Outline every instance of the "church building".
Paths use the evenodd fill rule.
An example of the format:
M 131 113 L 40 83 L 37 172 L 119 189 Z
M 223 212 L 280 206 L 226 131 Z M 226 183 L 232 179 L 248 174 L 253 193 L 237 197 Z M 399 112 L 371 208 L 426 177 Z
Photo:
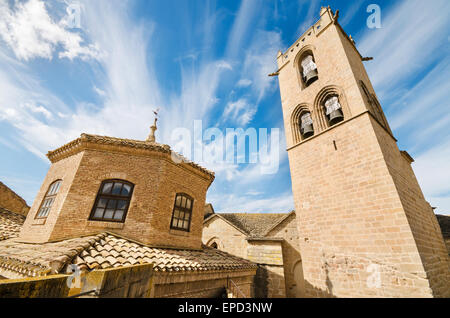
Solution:
M 139 297 L 305 297 L 450 297 L 450 256 L 444 241 L 450 242 L 449 217 L 437 217 L 422 192 L 411 165 L 414 160 L 406 151 L 400 150 L 363 64 L 371 59 L 360 54 L 353 39 L 339 25 L 339 12 L 322 6 L 319 19 L 284 52 L 279 52 L 277 58 L 278 69 L 270 76 L 278 76 L 295 210 L 281 214 L 216 213 L 211 204 L 205 205 L 206 194 L 215 177 L 214 173 L 174 153 L 169 146 L 155 141 L 156 119 L 147 140 L 134 140 L 86 134 L 47 154 L 52 164 L 30 209 L 16 194 L 0 188 L 0 265 L 0 296 L 14 294 L 19 286 L 20 296 L 46 296 L 57 289 L 45 285 L 51 280 L 64 291 L 66 276 L 74 269 L 103 277 L 116 277 L 97 286 L 110 288 L 102 296 Z M 88 288 L 83 292 L 71 290 L 67 292 L 80 296 L 101 290 Z
M 155 141 L 156 119 L 150 137 L 145 141 L 124 139 L 84 134 L 79 138 L 49 153 L 48 157 L 52 164 L 18 234 L 0 242 L 0 276 L 9 279 L 34 278 L 69 273 L 71 268 L 86 272 L 119 268 L 141 264 L 153 264 L 153 271 L 151 297 L 219 297 L 225 290 L 230 297 L 251 297 L 253 293 L 253 282 L 257 264 L 213 248 L 202 245 L 203 214 L 207 190 L 215 178 L 213 173 L 173 152 L 168 145 L 159 144 Z M 137 295 L 131 286 L 125 295 L 132 297 Z

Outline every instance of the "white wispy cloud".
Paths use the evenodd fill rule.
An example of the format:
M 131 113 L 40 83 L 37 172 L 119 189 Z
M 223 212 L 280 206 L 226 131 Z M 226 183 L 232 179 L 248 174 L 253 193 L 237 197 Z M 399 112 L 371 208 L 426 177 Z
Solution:
M 236 85 L 239 87 L 247 87 L 251 85 L 252 83 L 252 81 L 248 79 L 240 79 Z
M 364 5 L 364 0 L 355 0 L 357 1 L 352 1 L 352 2 L 351 6 L 347 7 L 347 9 L 341 14 L 342 18 L 340 20 L 339 18 L 339 23 L 343 26 L 344 26 L 351 22 L 351 21 L 356 14 L 359 13 L 365 12 L 365 9 L 363 12 L 362 7 L 363 3 Z
M 231 120 L 241 126 L 247 125 L 253 118 L 256 112 L 256 106 L 248 103 L 247 99 L 242 98 L 234 102 L 229 102 L 226 107 L 223 114 L 223 120 L 229 121 Z
M 45 160 L 45 153 L 75 138 L 84 132 L 136 138 L 144 138 L 148 133 L 148 124 L 153 118 L 153 109 L 160 103 L 159 89 L 154 72 L 150 72 L 152 66 L 147 63 L 148 54 L 147 47 L 151 32 L 151 25 L 135 25 L 130 19 L 124 3 L 96 2 L 86 1 L 81 4 L 85 7 L 83 18 L 86 29 L 86 34 L 92 42 L 98 43 L 107 54 L 99 61 L 90 65 L 98 76 L 97 80 L 102 83 L 104 92 L 103 105 L 93 105 L 79 100 L 74 106 L 68 106 L 42 85 L 36 76 L 29 72 L 27 65 L 19 63 L 13 64 L 9 63 L 10 57 L 3 51 L 0 55 L 0 79 L 3 84 L 0 87 L 0 120 L 7 120 L 16 129 L 13 133 L 28 150 Z M 34 28 L 39 29 L 39 21 L 35 21 Z M 58 118 L 50 114 L 58 114 Z M 46 19 L 42 22 L 46 26 Z
M 225 55 L 229 57 L 234 57 L 242 48 L 245 37 L 251 28 L 252 23 L 257 16 L 260 8 L 259 2 L 256 0 L 249 0 L 245 1 L 242 1 L 238 12 L 233 24 L 229 37 L 227 45 L 227 51 Z
M 446 128 L 450 122 L 448 95 L 450 88 L 448 78 L 450 71 L 450 60 L 441 46 L 448 41 L 448 30 L 450 25 L 446 15 L 441 12 L 450 12 L 450 2 L 443 0 L 436 0 L 431 4 L 423 1 L 412 0 L 400 2 L 388 10 L 381 8 L 382 29 L 366 29 L 357 36 L 362 38 L 358 46 L 363 55 L 374 56 L 374 61 L 366 64 L 370 78 L 381 101 L 387 101 L 383 105 L 388 114 L 388 118 L 395 135 L 402 133 L 400 143 L 407 144 L 408 151 L 415 153 L 416 161 L 413 165 L 415 173 L 427 200 L 433 205 L 438 207 L 438 212 L 448 212 L 450 208 L 449 199 L 450 191 L 448 162 L 450 157 L 448 138 L 450 134 Z
M 246 49 L 242 72 L 242 77 L 250 79 L 252 83 L 251 87 L 256 97 L 255 103 L 259 104 L 262 99 L 268 91 L 276 89 L 276 81 L 275 81 L 267 75 L 277 70 L 276 59 L 276 55 L 279 49 L 283 47 L 280 32 L 271 31 L 257 30 L 247 51 Z
M 28 60 L 37 57 L 52 59 L 54 53 L 59 47 L 63 48 L 58 53 L 59 58 L 67 58 L 71 60 L 78 57 L 82 59 L 99 58 L 100 54 L 97 44 L 85 44 L 83 38 L 77 33 L 69 31 L 64 24 L 55 22 L 50 16 L 48 12 L 44 1 L 36 0 L 30 0 L 26 2 L 21 2 L 15 1 L 12 7 L 9 5 L 7 0 L 0 0 L 0 36 L 13 51 L 19 59 Z
M 215 206 L 220 207 L 227 207 L 225 208 L 217 208 L 218 212 L 224 212 L 233 213 L 237 212 L 256 213 L 286 213 L 292 210 L 294 205 L 292 194 L 291 192 L 287 192 L 275 197 L 257 198 L 251 194 L 245 195 L 227 194 L 209 197 L 211 202 L 215 202 Z
M 421 186 L 425 196 L 432 206 L 438 207 L 436 212 L 450 214 L 450 170 L 448 167 L 450 160 L 450 141 L 447 141 L 432 148 L 416 157 L 413 167 L 420 185 Z
M 392 91 L 407 82 L 409 78 L 425 72 L 424 67 L 446 54 L 439 49 L 443 43 L 447 42 L 449 23 L 448 16 L 442 12 L 450 12 L 450 2 L 446 0 L 437 0 L 432 3 L 420 0 L 409 0 L 400 2 L 388 11 L 381 8 L 382 29 L 366 29 L 361 35 L 361 40 L 358 46 L 363 56 L 374 56 L 374 61 L 366 64 L 372 83 L 376 86 L 378 95 L 382 97 L 388 94 L 392 95 Z
M 180 59 L 181 79 L 181 88 L 179 92 L 163 93 L 159 85 L 152 52 L 157 52 L 152 43 L 153 30 L 157 27 L 150 21 L 137 23 L 130 18 L 129 2 L 105 2 L 81 1 L 83 8 L 83 35 L 86 43 L 96 43 L 103 56 L 95 61 L 82 60 L 75 63 L 88 63 L 94 74 L 92 89 L 101 97 L 101 103 L 96 105 L 78 100 L 72 105 L 67 105 L 42 85 L 37 74 L 33 75 L 25 61 L 35 58 L 50 58 L 57 52 L 66 52 L 65 47 L 60 42 L 57 49 L 47 42 L 49 50 L 17 51 L 15 60 L 4 48 L 0 46 L 0 82 L 5 83 L 0 88 L 0 119 L 14 126 L 9 137 L 17 140 L 32 153 L 45 160 L 45 153 L 77 137 L 83 132 L 130 138 L 143 139 L 148 135 L 148 126 L 153 121 L 153 109 L 162 108 L 158 131 L 159 141 L 170 143 L 172 129 L 178 127 L 191 128 L 194 119 L 203 119 L 205 129 L 210 126 L 208 120 L 219 102 L 225 107 L 240 100 L 220 101 L 216 94 L 225 74 L 238 68 L 243 70 L 236 75 L 242 79 L 240 88 L 248 90 L 247 107 L 231 106 L 227 115 L 241 125 L 248 124 L 256 113 L 256 102 L 277 85 L 266 76 L 274 70 L 276 52 L 281 45 L 281 36 L 276 32 L 258 31 L 249 45 L 243 40 L 252 26 L 245 18 L 255 16 L 251 5 L 243 4 L 235 22 L 225 58 L 206 58 L 201 56 L 186 63 Z M 213 166 L 218 178 L 230 181 L 245 179 L 245 192 L 241 189 L 231 192 L 237 197 L 264 181 L 270 180 L 271 175 L 261 173 L 261 164 L 242 166 L 238 164 L 219 163 Z M 269 200 L 260 200 L 252 205 L 241 207 L 253 211 L 257 206 L 269 208 Z M 244 62 L 230 61 L 229 57 L 239 50 L 246 53 Z M 283 200 L 273 202 L 273 209 L 284 211 Z M 213 17 L 205 17 L 209 27 L 213 24 Z M 52 23 L 51 12 L 45 11 Z M 284 155 L 284 148 L 280 146 L 279 152 Z M 33 25 L 33 30 L 44 27 Z M 245 197 L 234 202 L 245 202 Z M 16 14 L 18 8 L 10 9 Z M 24 44 L 15 43 L 18 48 Z M 208 37 L 204 40 L 208 42 L 212 39 Z M 270 156 L 277 152 L 268 152 Z M 70 56 L 58 55 L 62 58 Z
M 392 104 L 391 109 L 393 113 L 391 121 L 391 128 L 397 129 L 414 122 L 415 118 L 420 118 L 422 122 L 428 123 L 422 128 L 426 128 L 436 123 L 436 120 L 447 114 L 449 105 L 448 96 L 450 89 L 450 83 L 448 80 L 448 74 L 450 74 L 450 59 L 446 58 L 439 63 L 421 78 L 418 83 L 409 88 L 405 93 Z
M 298 27 L 296 32 L 294 36 L 295 40 L 299 37 L 312 25 L 319 19 L 320 0 L 298 0 L 299 6 L 301 9 L 300 13 L 303 18 L 301 23 Z

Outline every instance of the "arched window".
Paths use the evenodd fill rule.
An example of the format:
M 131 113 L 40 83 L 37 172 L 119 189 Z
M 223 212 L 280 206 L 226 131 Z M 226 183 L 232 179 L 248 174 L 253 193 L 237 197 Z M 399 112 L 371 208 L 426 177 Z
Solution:
M 332 96 L 328 96 L 325 100 L 324 106 L 325 114 L 328 120 L 329 125 L 330 127 L 344 120 L 344 116 L 342 110 L 341 104 L 339 102 L 339 98 L 335 95 L 330 95 Z
M 300 71 L 303 82 L 303 87 L 307 87 L 312 84 L 312 83 L 318 79 L 318 75 L 317 66 L 314 59 L 312 52 L 307 52 L 301 57 L 300 64 Z
M 134 186 L 132 183 L 121 180 L 104 180 L 101 185 L 97 195 L 96 200 L 89 219 L 97 221 L 120 222 L 124 222 L 126 217 L 130 202 Z
M 370 110 L 375 117 L 384 127 L 390 131 L 389 124 L 388 124 L 381 107 L 375 95 L 376 94 L 371 94 L 366 86 L 362 80 L 361 79 L 360 84 L 367 100 L 371 108 Z
M 311 107 L 307 104 L 299 104 L 293 111 L 291 117 L 291 123 L 293 142 L 295 144 L 314 135 L 314 127 L 313 123 L 312 114 L 310 111 Z
M 58 192 L 61 184 L 63 180 L 57 180 L 50 185 L 48 190 L 41 204 L 39 211 L 36 216 L 36 219 L 42 218 L 46 218 L 48 215 L 51 209 L 53 203 L 56 198 Z
M 185 231 L 190 232 L 190 226 L 193 207 L 193 199 L 186 194 L 178 193 L 176 196 L 174 206 L 172 218 L 171 223 L 171 228 L 173 229 Z

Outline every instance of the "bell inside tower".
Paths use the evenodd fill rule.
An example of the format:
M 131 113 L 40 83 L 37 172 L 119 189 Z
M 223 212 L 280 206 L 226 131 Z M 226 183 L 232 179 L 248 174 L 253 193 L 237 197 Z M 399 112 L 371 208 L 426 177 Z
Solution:
M 310 53 L 303 58 L 301 63 L 303 79 L 306 87 L 308 86 L 318 79 L 318 73 L 316 64 L 315 64 L 313 56 Z
M 344 116 L 342 110 L 342 108 L 339 102 L 339 100 L 337 96 L 332 96 L 325 101 L 325 109 L 326 115 L 328 119 L 329 125 L 332 126 L 344 120 Z
M 306 139 L 314 135 L 313 120 L 312 122 L 311 114 L 308 112 L 307 112 L 303 114 L 302 113 L 300 122 L 301 121 L 300 125 L 301 129 L 300 129 L 302 137 Z

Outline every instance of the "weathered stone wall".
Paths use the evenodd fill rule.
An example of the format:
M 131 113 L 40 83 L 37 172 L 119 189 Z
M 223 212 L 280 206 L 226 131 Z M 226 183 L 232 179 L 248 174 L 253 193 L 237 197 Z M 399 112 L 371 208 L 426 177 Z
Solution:
M 261 269 L 262 270 L 266 271 L 265 277 L 267 278 L 267 297 L 273 298 L 286 297 L 286 290 L 284 273 L 282 249 L 282 241 L 260 240 L 249 240 L 247 254 L 247 259 L 259 264 Z
M 445 238 L 445 242 L 447 249 L 449 257 L 450 257 L 450 238 L 447 238 L 446 240 Z
M 400 152 L 396 144 L 377 123 L 372 120 L 372 124 L 376 133 L 379 142 L 389 171 L 398 193 L 406 217 L 405 224 L 410 227 L 425 271 L 431 288 L 435 297 L 450 297 L 450 261 L 441 230 L 435 214 L 429 204 L 425 199 L 412 169 L 411 164 Z
M 295 281 L 293 270 L 296 264 L 301 261 L 299 246 L 299 238 L 296 221 L 294 212 L 274 228 L 267 235 L 268 239 L 254 240 L 247 241 L 247 236 L 217 216 L 210 219 L 204 224 L 203 239 L 203 244 L 210 244 L 214 242 L 218 244 L 218 248 L 237 256 L 245 258 L 260 264 L 255 281 L 255 293 L 256 297 L 286 297 L 304 297 L 304 292 L 300 287 L 304 284 Z M 272 240 L 269 238 L 279 238 L 279 240 Z
M 243 258 L 247 258 L 247 248 L 248 244 L 246 240 L 246 235 L 228 223 L 220 217 L 216 215 L 211 218 L 204 224 L 202 238 L 203 244 L 209 245 L 213 242 L 217 243 L 219 249 L 229 253 L 233 255 L 238 256 Z
M 70 291 L 69 296 L 77 295 L 82 293 L 91 291 L 95 289 L 96 293 L 79 296 L 85 298 L 147 298 L 151 295 L 153 271 L 152 272 L 153 265 L 149 264 L 140 265 L 128 266 L 110 269 L 101 270 L 97 270 L 87 273 L 82 276 L 82 288 L 77 289 L 75 283 L 73 288 Z
M 304 297 L 304 283 L 295 279 L 294 271 L 296 265 L 302 261 L 299 244 L 299 233 L 298 233 L 296 217 L 295 213 L 292 213 L 284 220 L 267 234 L 268 237 L 284 238 L 282 242 L 281 241 L 284 272 L 286 291 L 286 297 L 293 298 Z
M 27 242 L 40 243 L 48 241 L 55 225 L 61 212 L 62 207 L 72 185 L 76 173 L 83 156 L 82 152 L 72 156 L 61 160 L 51 165 L 38 193 L 37 194 L 25 221 L 19 237 L 21 241 Z M 47 219 L 35 219 L 42 202 L 51 184 L 57 180 L 63 180 L 58 193 L 53 204 Z M 86 201 L 86 198 L 81 198 L 82 201 Z M 69 218 L 66 222 L 71 222 Z
M 353 45 L 337 25 L 332 23 L 331 13 L 324 9 L 320 20 L 300 38 L 299 42 L 278 58 L 280 70 L 279 78 L 294 198 L 300 237 L 299 243 L 302 259 L 307 294 L 311 296 L 366 297 L 427 297 L 448 295 L 449 284 L 447 283 L 448 261 L 443 253 L 443 240 L 439 236 L 438 228 L 421 193 L 411 169 L 401 155 L 387 125 L 374 113 L 374 109 L 362 92 L 359 80 L 363 80 L 369 89 L 373 90 L 359 55 Z M 315 136 L 300 142 L 295 141 L 291 124 L 292 114 L 300 103 L 309 109 L 314 120 Z M 307 88 L 301 86 L 297 58 L 305 47 L 313 51 L 320 78 Z M 328 126 L 322 107 L 318 102 L 328 91 L 338 95 L 343 108 L 345 121 L 332 127 Z
M 67 275 L 55 275 L 53 276 L 35 278 L 0 280 L 0 298 L 61 298 L 66 297 L 69 291 L 69 288 L 67 284 Z
M 13 212 L 26 216 L 30 208 L 27 204 L 25 200 L 4 184 L 0 181 L 0 207 Z
M 153 272 L 151 263 L 143 265 L 135 265 L 103 270 L 96 270 L 88 273 L 84 273 L 79 277 L 68 275 L 55 275 L 33 278 L 2 280 L 0 282 L 0 298 L 61 298 L 72 297 L 95 298 L 136 298 L 149 297 L 151 293 Z M 85 295 L 78 295 L 87 292 L 92 292 Z M 71 285 L 69 281 L 73 277 Z
M 21 240 L 36 242 L 52 241 L 96 233 L 105 230 L 151 245 L 166 247 L 200 248 L 206 191 L 212 181 L 191 168 L 176 164 L 165 154 L 158 153 L 141 155 L 139 154 L 92 150 L 89 149 L 68 158 L 58 161 L 51 166 L 27 219 L 21 236 Z M 102 181 L 108 179 L 122 179 L 135 184 L 125 223 L 92 221 L 88 220 Z M 194 198 L 190 232 L 171 230 L 170 225 L 176 193 L 185 193 Z M 46 220 L 33 220 L 49 185 L 57 179 L 63 179 L 62 184 L 55 202 Z M 144 228 L 141 224 L 148 224 Z
M 256 270 L 246 271 L 218 271 L 196 272 L 189 273 L 183 272 L 178 273 L 174 272 L 156 272 L 153 281 L 153 291 L 151 297 L 160 298 L 211 298 L 220 297 L 223 290 L 225 288 L 232 293 L 231 297 L 246 298 L 253 297 L 253 281 Z

